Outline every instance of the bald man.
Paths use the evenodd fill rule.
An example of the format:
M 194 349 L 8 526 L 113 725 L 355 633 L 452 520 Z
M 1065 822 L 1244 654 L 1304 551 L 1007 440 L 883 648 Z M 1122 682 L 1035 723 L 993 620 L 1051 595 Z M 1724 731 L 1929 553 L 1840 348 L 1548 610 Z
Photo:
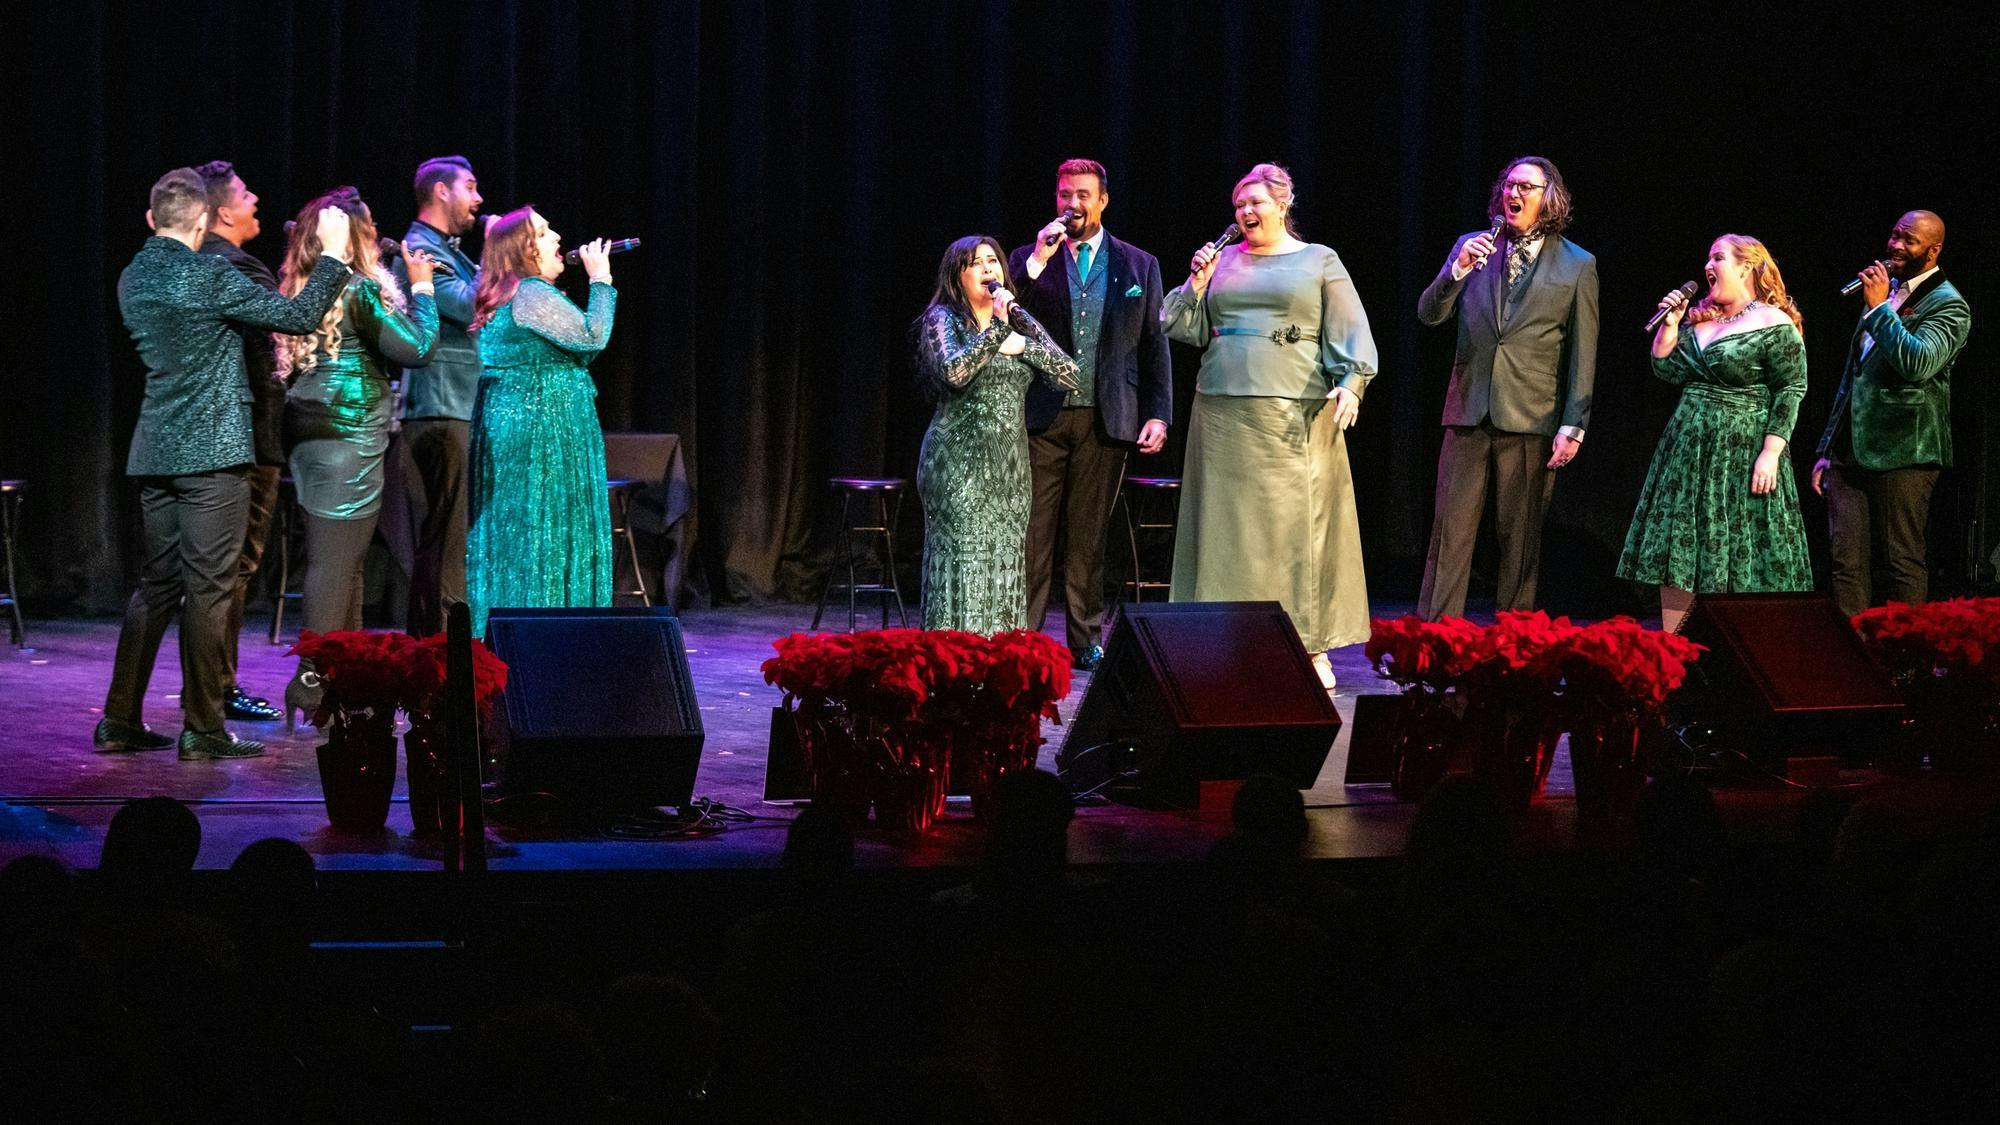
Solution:
M 1903 214 L 1889 236 L 1886 256 L 1859 274 L 1865 310 L 1855 332 L 1812 476 L 1813 488 L 1827 499 L 1834 597 L 1849 616 L 1888 601 L 1921 603 L 1928 597 L 1927 523 L 1932 493 L 1939 472 L 1952 463 L 1950 373 L 1972 327 L 1969 305 L 1938 267 L 1946 227 L 1934 212 L 1917 210 Z

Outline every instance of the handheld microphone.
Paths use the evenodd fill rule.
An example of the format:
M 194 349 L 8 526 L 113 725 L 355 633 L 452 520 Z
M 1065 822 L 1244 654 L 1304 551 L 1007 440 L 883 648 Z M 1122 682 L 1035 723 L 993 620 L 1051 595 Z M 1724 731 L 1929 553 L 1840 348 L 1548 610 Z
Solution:
M 1844 284 L 1839 291 L 1840 296 L 1848 296 L 1858 291 L 1863 286 L 1863 280 L 1859 275 Z M 1878 260 L 1874 265 L 1879 265 L 1881 264 Z
M 621 253 L 639 248 L 641 241 L 638 237 L 609 242 L 604 249 L 607 254 Z M 564 261 L 569 264 L 577 264 L 580 260 L 579 249 L 572 249 L 564 254 Z
M 1218 238 L 1214 240 L 1213 245 L 1218 253 L 1226 247 L 1243 240 L 1244 235 L 1239 225 L 1232 222 Z
M 1064 209 L 1058 219 L 1066 223 L 1075 218 L 1081 218 L 1083 214 L 1074 207 Z M 1044 245 L 1053 247 L 1061 241 L 1063 234 L 1054 234 L 1043 239 Z
M 1647 322 L 1644 331 L 1650 332 L 1655 330 L 1670 312 L 1670 308 L 1659 308 Z M 1690 280 L 1674 291 L 1685 300 L 1691 300 L 1697 291 L 1697 282 Z
M 1505 223 L 1504 219 L 1496 219 L 1488 235 L 1489 239 L 1497 241 Z M 1483 270 L 1490 255 L 1481 257 L 1474 263 L 1474 271 Z
M 1006 321 L 1011 328 L 1025 335 L 1029 333 L 1029 326 L 1035 323 L 1033 317 L 1016 301 L 1009 308 Z M 998 280 L 988 280 L 983 283 L 989 294 L 995 293 L 1002 287 Z

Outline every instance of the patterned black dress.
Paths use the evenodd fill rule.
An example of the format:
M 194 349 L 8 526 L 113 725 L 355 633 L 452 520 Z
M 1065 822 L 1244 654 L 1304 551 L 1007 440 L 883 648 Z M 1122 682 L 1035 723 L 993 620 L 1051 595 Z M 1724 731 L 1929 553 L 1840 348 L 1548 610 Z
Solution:
M 1699 592 L 1810 591 L 1813 582 L 1795 478 L 1787 459 L 1781 459 L 1775 489 L 1761 496 L 1750 493 L 1751 470 L 1768 434 L 1789 440 L 1806 387 L 1806 360 L 1799 332 L 1788 322 L 1724 335 L 1704 348 L 1691 329 L 1684 329 L 1672 353 L 1651 363 L 1656 376 L 1685 388 L 1657 446 L 1616 570 L 1619 577 Z

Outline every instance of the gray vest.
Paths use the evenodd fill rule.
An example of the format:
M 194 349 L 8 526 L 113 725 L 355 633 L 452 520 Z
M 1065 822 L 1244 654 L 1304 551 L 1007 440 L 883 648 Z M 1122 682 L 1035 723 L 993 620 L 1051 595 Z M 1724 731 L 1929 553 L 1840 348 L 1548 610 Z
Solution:
M 1073 356 L 1079 367 L 1078 390 L 1069 393 L 1064 402 L 1065 407 L 1095 406 L 1095 367 L 1103 325 L 1108 279 L 1108 262 L 1103 260 L 1108 253 L 1108 236 L 1093 255 L 1091 275 L 1086 283 L 1079 280 L 1074 254 L 1063 253 L 1070 295 Z

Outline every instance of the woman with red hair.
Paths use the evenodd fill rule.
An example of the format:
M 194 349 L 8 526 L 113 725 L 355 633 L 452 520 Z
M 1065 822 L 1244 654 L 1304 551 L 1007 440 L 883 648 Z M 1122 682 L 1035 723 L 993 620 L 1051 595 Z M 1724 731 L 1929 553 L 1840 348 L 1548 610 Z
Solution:
M 1666 314 L 1655 335 L 1651 364 L 1657 377 L 1685 388 L 1658 444 L 1616 570 L 1620 577 L 1659 586 L 1664 629 L 1677 632 L 1697 593 L 1811 590 L 1813 582 L 1795 478 L 1785 454 L 1806 387 L 1806 361 L 1801 334 L 1802 318 L 1768 249 L 1755 238 L 1727 233 L 1714 241 L 1704 268 L 1709 290 L 1692 308 L 1678 291 L 1660 302 Z
M 559 234 L 530 206 L 497 219 L 486 235 L 472 323 L 483 367 L 470 445 L 467 587 L 474 632 L 483 635 L 488 611 L 494 607 L 602 606 L 611 604 L 612 541 L 607 500 L 604 446 L 587 365 L 609 342 L 616 300 L 604 241 L 585 244 L 577 253 L 590 279 L 587 309 L 579 309 L 553 284 L 564 269 Z

